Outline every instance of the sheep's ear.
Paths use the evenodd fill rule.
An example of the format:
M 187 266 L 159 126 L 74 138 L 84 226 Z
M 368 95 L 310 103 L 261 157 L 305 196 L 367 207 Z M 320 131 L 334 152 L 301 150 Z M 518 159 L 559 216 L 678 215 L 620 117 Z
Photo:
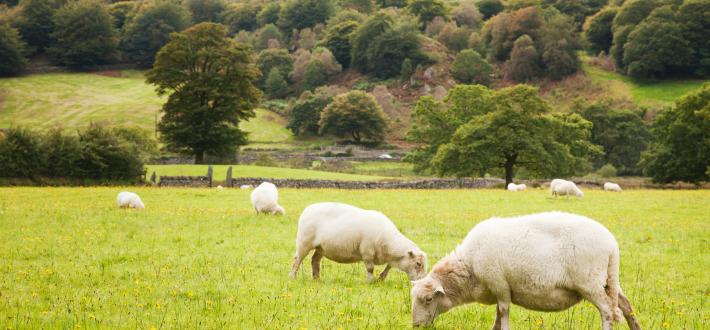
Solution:
M 414 258 L 415 257 L 414 252 L 413 250 L 409 250 L 408 253 L 408 255 L 412 258 Z
M 443 296 L 445 293 L 443 287 L 440 285 L 435 288 L 434 293 L 435 296 Z

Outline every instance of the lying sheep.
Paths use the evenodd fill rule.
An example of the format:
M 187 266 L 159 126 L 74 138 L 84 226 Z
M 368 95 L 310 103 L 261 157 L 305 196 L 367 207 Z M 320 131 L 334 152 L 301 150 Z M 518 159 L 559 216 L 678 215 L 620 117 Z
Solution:
M 373 273 L 375 265 L 387 264 L 385 268 L 379 276 L 380 281 L 385 279 L 391 267 L 395 267 L 406 273 L 410 280 L 418 279 L 426 275 L 427 265 L 427 256 L 410 240 L 400 233 L 396 227 L 386 216 L 379 212 L 370 210 L 366 210 L 342 203 L 316 203 L 307 207 L 300 216 L 296 241 L 296 251 L 292 268 L 290 274 L 290 278 L 295 278 L 301 263 L 311 250 L 315 250 L 312 259 L 312 274 L 314 279 L 318 279 L 320 274 L 320 263 L 322 256 L 339 263 L 351 263 L 363 261 L 366 267 L 368 281 L 374 281 Z
M 242 185 L 241 184 L 240 189 L 245 190 L 247 190 L 253 188 L 252 185 Z
M 576 186 L 575 182 L 567 181 L 559 183 L 555 184 L 553 188 L 551 188 L 552 194 L 554 196 L 570 196 L 574 195 L 581 199 L 585 194 Z
M 617 184 L 616 183 L 606 182 L 603 187 L 605 191 L 617 192 L 621 192 L 622 191 L 621 187 Z
M 135 193 L 126 191 L 122 191 L 117 196 L 117 203 L 120 208 L 129 208 L 144 209 L 145 207 L 142 201 L 139 196 Z
M 527 189 L 527 186 L 524 184 L 516 184 L 511 182 L 511 183 L 508 184 L 507 189 L 509 191 L 523 191 Z
M 257 214 L 262 213 L 267 213 L 284 215 L 286 210 L 278 204 L 278 192 L 276 186 L 269 182 L 262 182 L 251 194 L 251 202 Z
M 619 248 L 614 236 L 602 225 L 587 217 L 561 212 L 549 212 L 505 219 L 490 219 L 477 224 L 456 249 L 437 263 L 427 277 L 414 282 L 411 292 L 412 302 L 412 321 L 415 326 L 431 324 L 437 316 L 456 306 L 474 302 L 485 304 L 497 304 L 497 315 L 493 329 L 509 329 L 509 310 L 511 303 L 536 311 L 562 311 L 585 299 L 595 305 L 600 312 L 603 330 L 612 330 L 613 323 L 620 320 L 623 313 L 631 330 L 641 329 L 629 302 L 622 292 L 619 280 Z
M 218 190 L 222 190 L 223 188 L 223 186 L 219 185 L 215 188 Z

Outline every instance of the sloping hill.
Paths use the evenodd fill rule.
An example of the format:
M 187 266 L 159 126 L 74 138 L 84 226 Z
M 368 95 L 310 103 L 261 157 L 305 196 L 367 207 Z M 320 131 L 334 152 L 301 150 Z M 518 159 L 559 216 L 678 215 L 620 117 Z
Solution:
M 41 74 L 20 77 L 0 79 L 0 128 L 5 128 L 15 125 L 25 125 L 35 129 L 44 129 L 59 126 L 69 129 L 83 127 L 92 122 L 113 126 L 136 126 L 148 130 L 154 130 L 156 120 L 165 98 L 157 96 L 153 86 L 146 84 L 143 72 L 128 70 L 90 73 L 63 73 Z M 292 133 L 285 128 L 286 120 L 275 113 L 259 109 L 255 118 L 248 122 L 243 123 L 242 127 L 250 133 L 250 141 L 259 144 L 267 143 L 276 146 L 292 141 Z

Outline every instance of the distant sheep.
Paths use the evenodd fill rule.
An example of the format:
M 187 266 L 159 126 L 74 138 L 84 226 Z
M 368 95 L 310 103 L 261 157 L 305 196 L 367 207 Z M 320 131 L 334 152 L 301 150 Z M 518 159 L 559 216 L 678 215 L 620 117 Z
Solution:
M 564 182 L 568 182 L 567 180 L 561 179 L 553 179 L 550 183 L 550 189 L 551 193 L 552 193 L 556 185 L 557 185 Z
M 220 185 L 219 185 L 215 188 L 218 190 L 222 190 L 224 188 Z
M 140 197 L 135 193 L 126 191 L 122 191 L 117 196 L 117 203 L 120 208 L 127 208 L 144 209 L 145 207 Z
M 318 280 L 320 273 L 320 263 L 322 256 L 339 263 L 352 263 L 362 261 L 366 267 L 368 281 L 373 281 L 374 266 L 386 264 L 385 268 L 379 276 L 380 281 L 385 279 L 391 267 L 398 268 L 407 274 L 410 280 L 415 280 L 425 276 L 427 268 L 427 255 L 419 249 L 417 245 L 403 235 L 385 215 L 377 211 L 361 209 L 347 204 L 339 203 L 316 203 L 307 207 L 300 216 L 296 241 L 296 251 L 290 277 L 295 278 L 301 263 L 311 250 L 315 250 L 311 261 L 313 278 Z
M 606 182 L 603 187 L 605 191 L 617 192 L 621 192 L 622 191 L 621 187 L 617 184 L 616 183 Z
M 240 189 L 245 190 L 247 190 L 253 188 L 253 186 L 251 185 L 242 185 L 241 184 Z
M 283 215 L 285 214 L 285 209 L 278 204 L 278 191 L 275 185 L 269 182 L 262 182 L 251 194 L 251 202 L 257 214 L 262 213 L 278 214 Z
M 509 311 L 512 304 L 539 311 L 560 311 L 570 308 L 583 299 L 592 303 L 600 313 L 603 330 L 612 330 L 614 322 L 620 321 L 623 315 L 632 330 L 641 330 L 629 301 L 622 292 L 619 277 L 619 265 L 620 261 L 618 243 L 606 227 L 587 217 L 561 212 L 548 212 L 505 219 L 491 219 L 481 222 L 472 229 L 460 245 L 451 253 L 439 261 L 427 276 L 414 282 L 411 290 L 412 321 L 414 326 L 431 325 L 436 317 L 456 306 L 476 302 L 484 304 L 497 304 L 497 315 L 493 329 L 509 329 Z
M 511 182 L 511 183 L 508 184 L 507 189 L 509 191 L 523 191 L 527 189 L 527 186 L 524 184 L 516 184 Z
M 576 196 L 581 199 L 584 195 L 584 194 L 576 185 L 574 182 L 568 181 L 555 184 L 553 188 L 551 188 L 552 194 L 554 196 Z

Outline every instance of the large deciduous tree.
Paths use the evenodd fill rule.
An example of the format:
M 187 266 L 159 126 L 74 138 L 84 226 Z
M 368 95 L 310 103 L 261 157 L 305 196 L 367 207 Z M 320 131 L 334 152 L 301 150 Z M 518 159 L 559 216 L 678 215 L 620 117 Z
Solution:
M 339 137 L 349 137 L 356 143 L 360 143 L 365 141 L 378 143 L 384 140 L 384 136 L 387 125 L 385 113 L 372 95 L 361 91 L 352 91 L 347 93 L 336 96 L 330 104 L 322 111 L 319 123 L 321 134 L 332 134 Z
M 598 168 L 606 164 L 611 164 L 617 169 L 620 175 L 636 175 L 641 174 L 638 164 L 641 152 L 645 150 L 650 139 L 648 126 L 643 120 L 640 114 L 631 110 L 613 109 L 607 102 L 599 102 L 580 108 L 577 112 L 593 124 L 591 135 L 592 143 L 602 146 L 604 150 L 604 155 L 594 160 L 594 167 Z
M 22 4 L 21 16 L 18 22 L 18 27 L 23 39 L 31 49 L 28 50 L 32 53 L 36 52 L 40 53 L 50 46 L 52 39 L 50 35 L 54 29 L 54 23 L 52 19 L 55 11 L 50 1 L 44 0 L 24 0 Z
M 551 114 L 549 106 L 539 96 L 535 87 L 520 85 L 495 91 L 479 85 L 457 85 L 449 93 L 442 104 L 429 97 L 422 97 L 415 108 L 415 124 L 409 136 L 414 141 L 423 144 L 408 157 L 419 171 L 429 169 L 440 175 L 470 176 L 503 171 L 507 184 L 512 182 L 516 168 L 521 167 L 540 176 L 569 175 L 589 169 L 587 158 L 591 155 L 601 153 L 600 148 L 588 142 L 592 124 L 575 114 Z
M 19 74 L 23 69 L 26 63 L 26 59 L 24 56 L 25 44 L 22 40 L 17 30 L 10 27 L 9 25 L 0 23 L 0 76 Z
M 172 40 L 159 51 L 153 68 L 147 74 L 148 82 L 156 85 L 159 94 L 168 96 L 167 102 L 162 109 L 164 115 L 159 124 L 159 129 L 165 142 L 169 148 L 194 155 L 196 163 L 203 163 L 205 153 L 223 155 L 234 152 L 235 148 L 246 143 L 246 133 L 239 129 L 240 122 L 254 116 L 254 109 L 262 93 L 253 85 L 260 74 L 253 62 L 253 55 L 247 46 L 238 43 L 228 37 L 226 26 L 212 23 L 200 23 L 178 34 L 173 34 Z
M 612 23 L 618 12 L 618 8 L 612 7 L 602 10 L 593 16 L 589 18 L 584 27 L 584 36 L 588 43 L 590 52 L 595 55 L 601 52 L 608 53 L 611 47 L 613 39 L 612 27 Z
M 329 0 L 289 0 L 282 5 L 277 24 L 285 33 L 291 33 L 293 29 L 300 30 L 306 28 L 311 28 L 320 23 L 324 23 L 334 12 L 334 8 L 333 1 Z
M 54 16 L 55 31 L 51 34 L 54 40 L 53 46 L 48 49 L 54 60 L 60 64 L 77 67 L 109 63 L 117 59 L 117 52 L 118 40 L 113 29 L 113 22 L 106 5 L 97 0 L 80 0 L 68 3 L 58 10 Z
M 706 181 L 710 180 L 707 170 L 710 163 L 710 83 L 706 83 L 700 89 L 690 92 L 677 100 L 673 108 L 663 111 L 656 117 L 652 130 L 653 140 L 648 149 L 642 156 L 641 164 L 644 168 L 644 173 L 659 182 L 687 181 L 691 182 Z
M 366 73 L 371 73 L 381 78 L 389 78 L 399 75 L 403 60 L 409 58 L 415 66 L 430 61 L 420 49 L 420 35 L 412 23 L 405 19 L 397 21 L 386 13 L 380 12 L 371 16 L 353 32 L 351 39 L 351 46 L 352 66 Z
M 124 27 L 125 31 L 122 42 L 122 48 L 131 60 L 142 65 L 148 66 L 152 65 L 155 55 L 170 39 L 170 34 L 174 32 L 179 32 L 188 27 L 190 23 L 190 13 L 186 8 L 177 3 L 167 0 L 155 0 L 141 7 L 135 15 Z

